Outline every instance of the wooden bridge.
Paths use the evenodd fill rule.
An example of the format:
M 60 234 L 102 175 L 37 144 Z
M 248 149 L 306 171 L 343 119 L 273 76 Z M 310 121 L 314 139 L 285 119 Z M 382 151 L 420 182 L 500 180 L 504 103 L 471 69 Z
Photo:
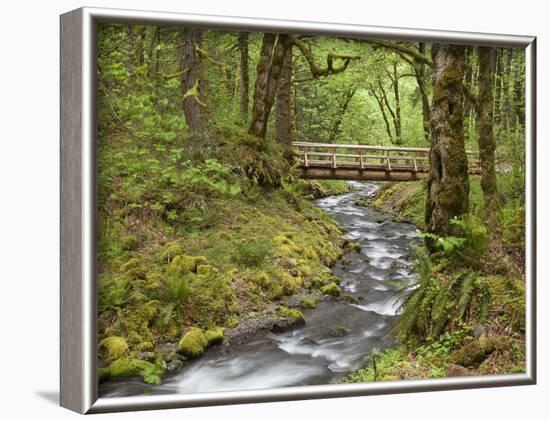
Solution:
M 330 179 L 376 181 L 411 181 L 427 177 L 429 168 L 429 148 L 387 146 L 353 145 L 332 144 L 301 142 L 292 142 L 299 157 L 299 162 L 294 172 L 298 177 L 306 179 Z M 480 170 L 479 160 L 476 152 L 467 150 L 469 174 L 479 174 Z

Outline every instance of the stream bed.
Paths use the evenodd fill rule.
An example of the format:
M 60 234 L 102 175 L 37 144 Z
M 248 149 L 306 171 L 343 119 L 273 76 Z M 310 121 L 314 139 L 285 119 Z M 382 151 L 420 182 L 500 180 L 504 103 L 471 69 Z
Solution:
M 327 300 L 319 302 L 317 308 L 303 311 L 306 321 L 305 325 L 283 333 L 261 333 L 249 342 L 230 348 L 229 352 L 221 346 L 211 348 L 200 358 L 192 362 L 158 386 L 147 385 L 139 379 L 125 379 L 106 382 L 99 386 L 100 397 L 112 397 L 148 394 L 187 393 L 258 389 L 288 386 L 326 384 L 336 382 L 348 372 L 364 365 L 364 360 L 370 353 L 392 345 L 393 338 L 390 332 L 401 304 L 414 277 L 412 263 L 409 259 L 412 244 L 419 241 L 419 231 L 411 224 L 393 221 L 390 216 L 368 207 L 353 205 L 358 198 L 366 198 L 374 194 L 379 187 L 372 183 L 350 182 L 353 190 L 347 194 L 319 199 L 314 203 L 333 217 L 351 240 L 361 244 L 361 252 L 348 252 L 333 268 L 334 274 L 340 278 L 343 293 L 352 295 L 356 300 L 356 304 Z

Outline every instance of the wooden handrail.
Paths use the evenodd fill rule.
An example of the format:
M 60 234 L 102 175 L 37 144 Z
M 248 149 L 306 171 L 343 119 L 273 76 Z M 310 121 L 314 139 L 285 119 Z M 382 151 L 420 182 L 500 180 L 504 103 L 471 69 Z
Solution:
M 388 151 L 405 152 L 423 152 L 425 153 L 430 151 L 430 148 L 412 147 L 387 146 L 375 145 L 358 145 L 336 144 L 325 143 L 303 142 L 293 142 L 292 145 L 298 149 L 303 148 L 326 148 L 347 149 L 370 150 Z M 478 151 L 466 150 L 466 154 L 478 154 Z

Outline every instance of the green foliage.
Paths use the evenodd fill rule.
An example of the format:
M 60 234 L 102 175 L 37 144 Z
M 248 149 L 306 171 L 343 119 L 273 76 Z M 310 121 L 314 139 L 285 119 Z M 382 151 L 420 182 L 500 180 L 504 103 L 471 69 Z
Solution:
M 450 276 L 433 274 L 430 256 L 422 247 L 416 250 L 418 276 L 414 290 L 408 296 L 402 306 L 403 311 L 396 325 L 396 330 L 399 334 L 401 342 L 410 346 L 421 344 L 433 337 L 437 337 L 446 331 L 451 331 L 464 322 L 469 323 L 486 321 L 491 300 L 490 290 L 486 282 L 471 270 L 463 269 Z
M 513 203 L 502 209 L 502 239 L 505 246 L 511 248 L 522 250 L 525 250 L 525 209 L 524 205 L 519 205 Z
M 459 219 L 452 219 L 450 223 L 458 235 L 442 237 L 429 233 L 422 233 L 423 237 L 429 239 L 432 248 L 438 252 L 439 256 L 448 260 L 453 264 L 458 264 L 473 267 L 477 267 L 487 252 L 489 237 L 486 226 L 480 220 L 471 215 L 467 215 Z
M 238 264 L 249 267 L 261 267 L 272 254 L 273 253 L 271 244 L 260 240 L 246 240 L 238 242 L 235 246 L 235 253 L 233 256 L 233 260 Z

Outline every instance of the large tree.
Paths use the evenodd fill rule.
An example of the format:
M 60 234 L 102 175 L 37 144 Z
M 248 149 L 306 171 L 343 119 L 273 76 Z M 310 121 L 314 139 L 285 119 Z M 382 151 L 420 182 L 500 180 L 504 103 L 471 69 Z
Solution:
M 204 114 L 207 109 L 206 100 L 203 89 L 204 66 L 200 56 L 198 50 L 202 41 L 202 31 L 193 29 L 184 29 L 182 32 L 182 38 L 180 64 L 181 76 L 182 104 L 186 123 L 190 131 L 198 131 L 204 128 Z
M 293 59 L 292 46 L 291 44 L 286 50 L 284 55 L 277 93 L 276 100 L 276 110 L 275 135 L 277 140 L 285 146 L 290 147 L 293 140 L 292 119 L 292 64 Z
M 434 70 L 433 81 L 433 93 L 431 115 L 431 134 L 432 140 L 430 154 L 430 163 L 428 181 L 428 194 L 426 206 L 426 224 L 428 231 L 440 235 L 450 235 L 453 231 L 450 220 L 455 217 L 465 214 L 469 209 L 469 191 L 468 164 L 464 142 L 463 111 L 464 96 L 462 83 L 465 51 L 464 46 L 450 45 L 432 45 L 432 58 Z
M 481 171 L 481 186 L 483 191 L 484 197 L 485 218 L 490 223 L 495 222 L 498 217 L 498 202 L 495 166 L 495 141 L 493 131 L 493 104 L 492 79 L 491 65 L 492 57 L 495 53 L 494 49 L 487 47 L 478 47 L 479 73 L 479 89 L 475 105 L 476 111 L 476 126 L 478 138 L 479 151 Z
M 246 32 L 240 32 L 238 36 L 238 43 L 240 55 L 240 106 L 241 118 L 243 122 L 247 122 L 248 118 L 249 96 L 249 53 L 248 44 L 249 34 Z
M 274 102 L 280 76 L 286 51 L 289 47 L 289 36 L 284 34 L 277 35 L 269 33 L 265 33 L 263 37 L 259 61 L 257 67 L 253 101 L 251 122 L 249 128 L 249 133 L 261 138 L 265 138 L 269 116 Z

